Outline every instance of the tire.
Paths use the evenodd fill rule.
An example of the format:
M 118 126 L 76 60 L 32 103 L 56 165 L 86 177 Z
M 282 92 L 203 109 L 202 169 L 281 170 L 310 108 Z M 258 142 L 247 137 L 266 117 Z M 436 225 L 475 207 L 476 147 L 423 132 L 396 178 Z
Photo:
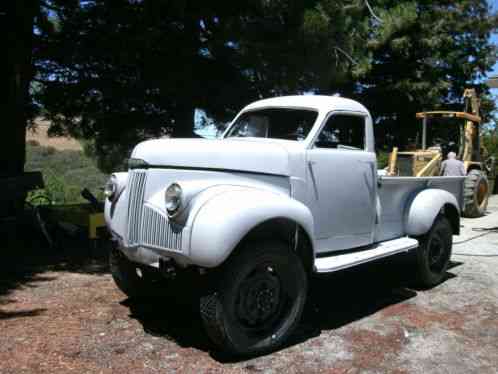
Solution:
M 116 248 L 111 248 L 109 256 L 109 265 L 111 274 L 118 288 L 130 298 L 138 298 L 148 296 L 151 292 L 151 288 L 153 285 L 154 277 L 148 272 L 137 264 L 127 259 L 125 255 L 121 251 Z M 139 269 L 142 276 L 139 276 L 137 269 Z
M 438 216 L 435 221 L 429 232 L 418 240 L 420 244 L 416 252 L 416 269 L 417 285 L 424 289 L 433 287 L 439 284 L 444 280 L 451 256 L 452 248 L 452 228 L 450 222 L 443 216 Z
M 463 213 L 464 217 L 473 218 L 484 216 L 487 208 L 490 189 L 488 180 L 485 174 L 480 170 L 473 169 L 468 174 L 464 184 L 464 211 Z
M 213 343 L 223 352 L 243 356 L 258 354 L 275 350 L 285 342 L 300 321 L 306 300 L 308 283 L 307 275 L 300 259 L 284 242 L 273 240 L 262 240 L 264 241 L 250 242 L 237 250 L 223 265 L 215 292 L 201 298 L 201 315 L 207 334 Z

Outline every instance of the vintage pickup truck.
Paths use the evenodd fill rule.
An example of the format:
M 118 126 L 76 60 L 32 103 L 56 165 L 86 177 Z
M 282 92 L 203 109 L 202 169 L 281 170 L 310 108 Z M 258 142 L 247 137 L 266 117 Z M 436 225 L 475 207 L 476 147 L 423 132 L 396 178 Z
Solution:
M 275 349 L 284 342 L 300 320 L 308 291 L 309 277 L 317 273 L 329 273 L 388 256 L 411 251 L 415 279 L 421 287 L 433 287 L 443 280 L 450 260 L 453 235 L 459 233 L 463 183 L 462 177 L 435 177 L 419 178 L 382 176 L 377 169 L 372 120 L 368 110 L 358 102 L 340 97 L 316 96 L 289 96 L 258 101 L 247 106 L 238 114 L 220 139 L 161 139 L 145 141 L 136 146 L 130 159 L 128 172 L 113 174 L 106 186 L 105 219 L 116 244 L 110 255 L 110 268 L 117 286 L 130 297 L 142 296 L 159 273 L 165 277 L 194 269 L 207 292 L 200 298 L 200 311 L 208 336 L 220 349 L 237 354 L 253 354 Z

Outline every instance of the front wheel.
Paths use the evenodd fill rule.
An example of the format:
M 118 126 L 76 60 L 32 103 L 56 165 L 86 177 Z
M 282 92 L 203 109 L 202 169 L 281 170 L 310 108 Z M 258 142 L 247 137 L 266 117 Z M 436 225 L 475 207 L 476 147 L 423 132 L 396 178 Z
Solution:
M 271 351 L 282 345 L 300 321 L 307 294 L 308 279 L 302 263 L 298 256 L 281 241 L 268 240 L 249 243 L 235 252 L 223 266 L 216 292 L 201 298 L 201 314 L 208 336 L 222 351 L 239 355 L 251 355 Z
M 421 288 L 430 288 L 435 286 L 443 281 L 449 265 L 452 249 L 452 230 L 451 225 L 446 217 L 440 216 L 436 218 L 432 227 L 428 233 L 419 239 L 420 244 L 416 254 L 416 260 L 417 282 Z

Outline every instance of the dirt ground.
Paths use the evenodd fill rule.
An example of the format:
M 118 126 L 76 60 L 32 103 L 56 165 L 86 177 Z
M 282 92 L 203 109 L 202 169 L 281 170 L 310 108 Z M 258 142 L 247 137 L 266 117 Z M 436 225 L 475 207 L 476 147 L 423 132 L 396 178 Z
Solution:
M 463 220 L 462 235 L 456 236 L 452 266 L 444 283 L 430 291 L 416 291 L 411 288 L 403 258 L 397 258 L 339 273 L 313 282 L 309 302 L 301 325 L 287 347 L 275 353 L 246 360 L 235 360 L 213 353 L 202 329 L 195 301 L 183 296 L 180 300 L 163 295 L 147 302 L 133 303 L 117 290 L 107 270 L 104 249 L 91 249 L 77 241 L 57 251 L 46 249 L 41 240 L 20 228 L 6 232 L 8 246 L 2 251 L 0 268 L 0 373 L 215 373 L 267 372 L 306 373 L 498 373 L 498 232 L 482 229 L 498 226 L 498 197 L 494 196 L 487 217 L 471 220 Z

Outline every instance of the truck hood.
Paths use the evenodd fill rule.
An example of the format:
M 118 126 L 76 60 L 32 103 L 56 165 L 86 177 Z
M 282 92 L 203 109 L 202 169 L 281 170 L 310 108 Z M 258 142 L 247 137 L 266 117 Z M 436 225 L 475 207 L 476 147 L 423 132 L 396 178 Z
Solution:
M 290 176 L 289 159 L 289 148 L 297 146 L 289 143 L 298 143 L 294 142 L 259 138 L 234 139 L 161 139 L 145 141 L 137 145 L 132 154 L 132 158 L 141 159 L 154 166 L 160 166 L 194 168 L 241 171 Z

